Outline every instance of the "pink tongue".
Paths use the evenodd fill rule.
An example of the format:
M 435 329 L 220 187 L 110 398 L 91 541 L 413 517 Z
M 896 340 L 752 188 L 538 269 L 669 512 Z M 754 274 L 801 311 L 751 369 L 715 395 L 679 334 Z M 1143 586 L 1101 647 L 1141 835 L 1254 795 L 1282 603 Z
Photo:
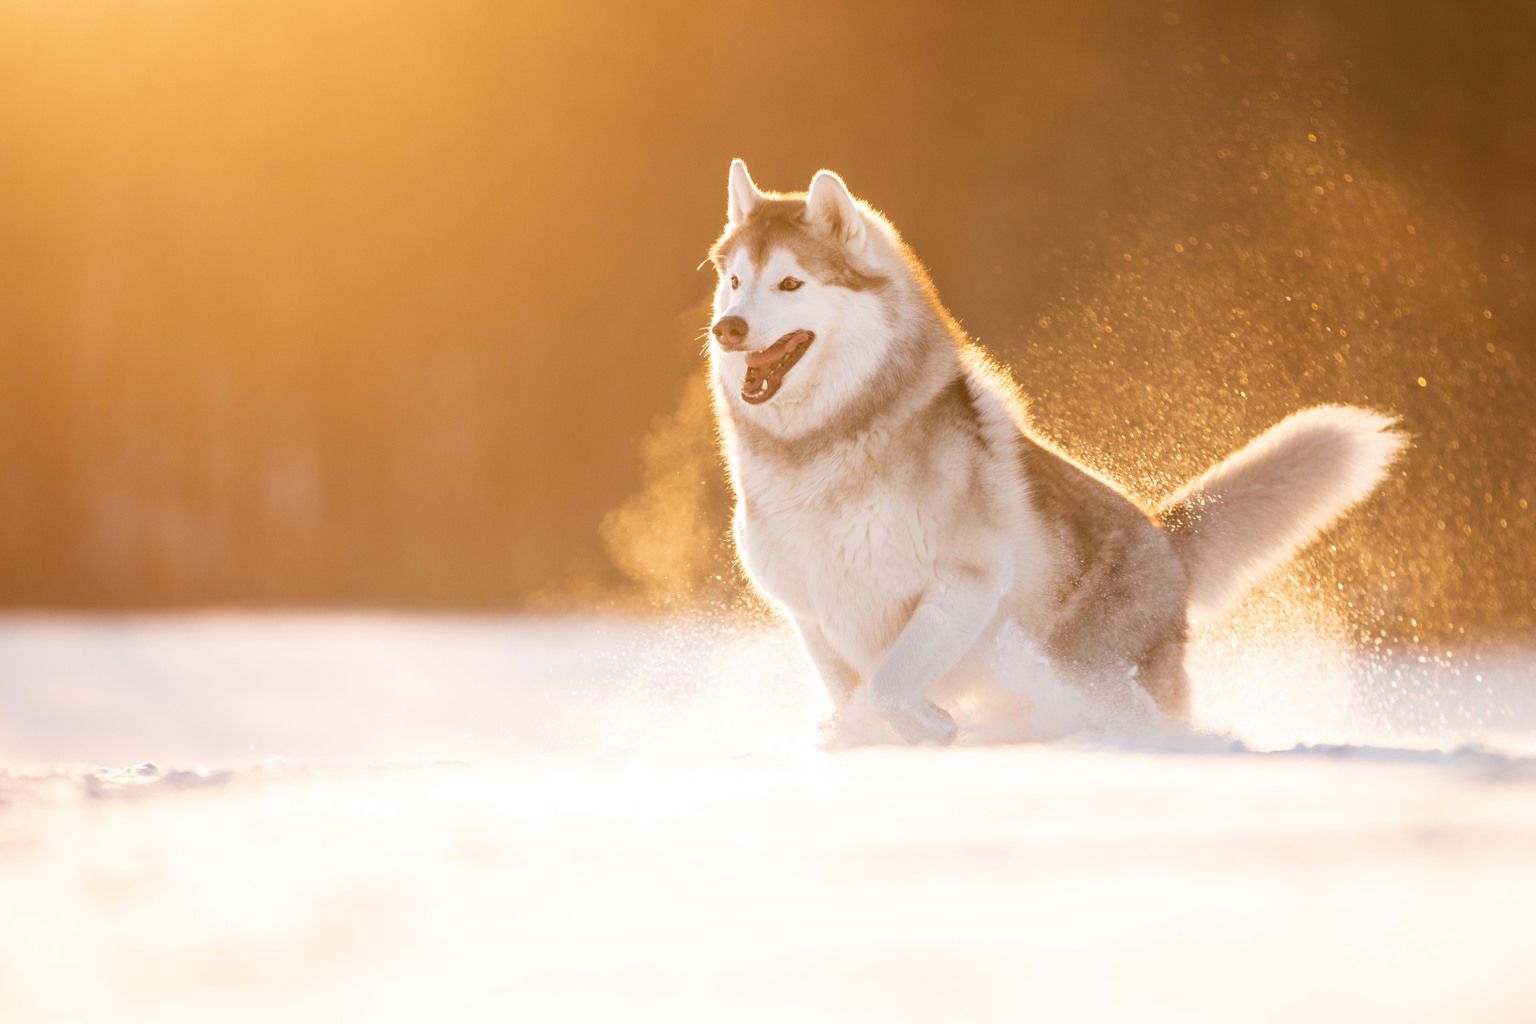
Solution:
M 747 352 L 746 357 L 746 362 L 749 367 L 758 368 L 772 364 L 782 357 L 787 350 L 802 340 L 806 332 L 800 331 L 787 336 L 765 350 Z

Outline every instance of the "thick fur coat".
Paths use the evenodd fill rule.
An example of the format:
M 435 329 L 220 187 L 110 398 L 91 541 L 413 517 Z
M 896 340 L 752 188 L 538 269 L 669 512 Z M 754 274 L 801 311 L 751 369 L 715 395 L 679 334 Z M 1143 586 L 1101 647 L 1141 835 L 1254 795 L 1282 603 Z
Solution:
M 1068 680 L 1131 675 L 1169 714 L 1182 715 L 1189 705 L 1184 653 L 1190 618 L 1210 618 L 1376 486 L 1403 443 L 1390 418 L 1362 409 L 1323 406 L 1291 416 L 1150 512 L 1031 434 L 1013 386 L 966 338 L 940 302 L 925 269 L 882 215 L 851 195 L 838 175 L 822 170 L 804 194 L 764 194 L 739 160 L 730 169 L 726 228 L 711 253 L 719 275 L 711 349 L 715 402 L 736 499 L 734 530 L 739 557 L 753 584 L 791 619 L 837 707 L 862 698 L 907 741 L 950 741 L 954 719 L 928 698 L 933 685 L 977 662 L 1002 627 L 1022 628 Z

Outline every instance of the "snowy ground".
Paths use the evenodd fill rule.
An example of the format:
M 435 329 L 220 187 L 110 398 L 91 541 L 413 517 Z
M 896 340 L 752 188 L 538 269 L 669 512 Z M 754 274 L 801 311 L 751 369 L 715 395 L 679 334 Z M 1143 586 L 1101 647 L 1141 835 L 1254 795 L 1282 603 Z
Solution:
M 1209 637 L 1196 660 L 1201 736 L 1137 728 L 1044 684 L 1026 692 L 1030 720 L 968 729 L 971 747 L 821 751 L 816 725 L 826 711 L 789 639 L 748 625 L 601 621 L 213 615 L 174 619 L 0 619 L 0 1021 L 468 1020 L 931 1021 L 1259 1020 L 1532 1021 L 1536 1006 L 1536 656 L 1521 652 L 1416 652 L 1361 659 L 1330 643 Z

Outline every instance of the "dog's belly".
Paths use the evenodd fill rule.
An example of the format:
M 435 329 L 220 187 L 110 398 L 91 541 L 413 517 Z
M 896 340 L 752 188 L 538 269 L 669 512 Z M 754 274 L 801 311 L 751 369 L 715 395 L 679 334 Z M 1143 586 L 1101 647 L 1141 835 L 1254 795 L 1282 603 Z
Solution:
M 813 512 L 805 508 L 786 515 L 746 515 L 738 525 L 737 538 L 741 554 L 754 583 L 801 621 L 814 623 L 844 660 L 863 674 L 873 671 L 910 616 L 915 603 L 933 579 L 933 557 L 936 545 L 929 522 L 912 503 L 874 500 L 857 505 L 845 503 Z

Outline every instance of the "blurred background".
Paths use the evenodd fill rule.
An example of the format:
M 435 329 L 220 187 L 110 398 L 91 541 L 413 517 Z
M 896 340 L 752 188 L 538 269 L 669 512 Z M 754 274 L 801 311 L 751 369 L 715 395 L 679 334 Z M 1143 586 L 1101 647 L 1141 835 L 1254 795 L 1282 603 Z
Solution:
M 711 602 L 737 593 L 698 343 L 713 279 L 700 262 L 722 222 L 727 161 L 742 155 L 764 188 L 800 189 L 825 165 L 896 221 L 968 331 L 1015 369 L 1043 433 L 1150 501 L 1300 404 L 1340 400 L 1401 413 L 1417 446 L 1382 496 L 1312 553 L 1318 594 L 1392 636 L 1514 639 L 1536 625 L 1536 322 L 1531 303 L 1536 222 L 1536 7 L 1522 0 L 1340 4 L 1323 0 L 1048 4 L 393 2 L 265 0 L 260 3 L 4 0 L 0 29 L 0 605 L 34 610 L 328 605 L 465 611 Z

